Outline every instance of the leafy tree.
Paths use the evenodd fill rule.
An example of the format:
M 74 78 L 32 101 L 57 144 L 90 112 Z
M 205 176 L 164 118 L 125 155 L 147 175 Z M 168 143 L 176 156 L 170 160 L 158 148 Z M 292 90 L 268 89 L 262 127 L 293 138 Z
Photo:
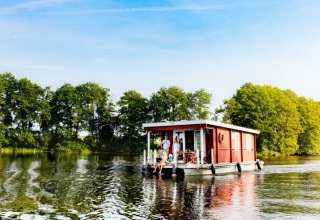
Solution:
M 180 88 L 174 86 L 167 88 L 163 87 L 157 92 L 152 95 L 149 102 L 150 106 L 151 114 L 153 118 L 153 121 L 162 121 L 166 120 L 171 121 L 183 120 L 202 119 L 207 119 L 209 115 L 209 107 L 211 103 L 211 94 L 202 89 L 197 91 L 194 93 L 187 93 Z
M 141 140 L 141 136 L 143 132 L 142 127 L 142 123 L 149 121 L 148 106 L 148 100 L 139 93 L 133 90 L 128 90 L 130 91 L 125 92 L 118 102 L 117 104 L 119 107 L 118 114 L 119 121 L 119 125 L 118 129 L 123 138 L 127 140 L 139 143 Z
M 51 110 L 51 118 L 50 125 L 52 132 L 52 139 L 53 137 L 52 143 L 53 145 L 58 142 L 60 142 L 64 139 L 68 139 L 72 138 L 73 134 L 73 127 L 75 119 L 74 112 L 75 100 L 74 95 L 75 97 L 74 87 L 70 84 L 65 84 L 59 88 L 53 93 L 52 98 L 50 102 Z
M 101 87 L 94 83 L 87 83 L 74 87 L 68 83 L 59 88 L 53 95 L 50 105 L 52 108 L 51 112 L 52 118 L 51 122 L 53 137 L 53 144 L 69 140 L 77 141 L 77 142 L 81 141 L 79 136 L 82 131 L 88 133 L 86 140 L 90 145 L 96 147 L 100 143 L 106 143 L 110 139 L 113 134 L 110 128 L 110 123 L 114 109 L 114 104 L 111 102 L 110 97 L 109 90 Z
M 298 100 L 298 109 L 300 116 L 300 122 L 302 126 L 302 131 L 299 135 L 298 139 L 299 147 L 297 153 L 302 154 L 306 154 L 311 155 L 320 154 L 320 104 L 311 99 L 307 99 L 304 97 L 300 97 Z
M 201 89 L 196 91 L 194 92 L 196 93 L 190 93 L 188 94 L 189 102 L 189 108 L 191 112 L 191 118 L 194 119 L 208 119 L 210 114 L 210 107 L 212 96 L 213 95 L 207 92 L 203 89 Z
M 78 86 L 75 89 L 77 96 L 77 115 L 76 120 L 81 126 L 81 131 L 89 132 L 90 136 L 91 144 L 96 146 L 99 144 L 110 142 L 113 135 L 112 126 L 112 118 L 114 111 L 114 104 L 111 100 L 111 97 L 109 93 L 109 89 L 105 89 L 94 83 L 89 82 Z
M 222 110 L 224 113 L 224 121 L 232 123 L 241 126 L 253 128 L 261 131 L 261 133 L 258 137 L 258 142 L 257 144 L 258 150 L 266 153 L 271 152 L 279 152 L 283 154 L 292 154 L 296 152 L 298 148 L 297 139 L 301 130 L 301 126 L 299 120 L 299 115 L 296 104 L 285 94 L 285 92 L 275 87 L 267 86 L 258 86 L 251 83 L 245 83 L 230 100 L 225 100 Z
M 3 143 L 5 143 L 5 133 L 6 127 L 3 123 L 4 115 L 4 110 L 3 106 L 4 100 L 3 101 L 4 89 L 2 75 L 0 75 L 0 95 L 1 93 L 0 98 L 0 148 L 1 148 Z
M 2 94 L 3 100 L 1 108 L 3 109 L 3 116 L 2 121 L 6 129 L 5 139 L 8 140 L 6 144 L 15 147 L 36 147 L 38 148 L 43 147 L 38 143 L 40 130 L 39 128 L 41 121 L 40 117 L 42 110 L 42 105 L 43 101 L 42 98 L 44 94 L 44 90 L 38 85 L 25 78 L 18 80 L 10 73 L 1 74 L 1 78 L 4 89 Z
M 186 93 L 182 89 L 174 86 L 167 88 L 163 87 L 156 93 L 151 96 L 150 102 L 151 113 L 153 116 L 154 121 L 161 121 L 165 120 L 174 121 L 179 120 L 186 119 L 190 118 L 190 113 L 188 110 L 188 101 Z

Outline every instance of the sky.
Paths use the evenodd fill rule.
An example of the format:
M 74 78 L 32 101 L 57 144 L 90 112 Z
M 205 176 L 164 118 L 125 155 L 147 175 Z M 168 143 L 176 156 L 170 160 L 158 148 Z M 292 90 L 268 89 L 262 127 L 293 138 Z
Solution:
M 0 0 L 0 73 L 11 72 L 19 79 L 25 77 L 42 86 L 50 86 L 53 90 L 67 83 L 75 85 L 90 81 L 109 89 L 115 100 L 119 99 L 124 92 L 133 89 L 148 98 L 161 87 L 177 86 L 190 93 L 202 88 L 213 94 L 212 108 L 222 105 L 224 99 L 228 99 L 246 82 L 262 85 L 266 84 L 292 90 L 300 95 L 320 101 L 320 1 L 312 0 L 228 0 L 222 1 L 210 0 Z

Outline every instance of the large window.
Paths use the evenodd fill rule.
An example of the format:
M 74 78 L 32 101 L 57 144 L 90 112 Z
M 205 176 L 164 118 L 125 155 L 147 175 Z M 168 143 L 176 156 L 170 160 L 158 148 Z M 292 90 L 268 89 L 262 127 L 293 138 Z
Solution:
M 234 144 L 234 148 L 235 150 L 239 150 L 240 148 L 240 134 L 238 132 L 234 132 L 232 133 L 232 137 Z
M 250 134 L 246 134 L 246 143 L 245 147 L 246 145 L 246 150 L 252 150 L 253 149 L 253 145 L 252 141 L 253 143 L 252 135 Z

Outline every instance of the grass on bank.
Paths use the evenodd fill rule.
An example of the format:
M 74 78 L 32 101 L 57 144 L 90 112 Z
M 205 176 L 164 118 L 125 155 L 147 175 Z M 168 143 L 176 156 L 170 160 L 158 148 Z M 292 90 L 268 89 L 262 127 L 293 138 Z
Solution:
M 44 149 L 30 148 L 0 148 L 0 154 L 6 155 L 5 154 L 11 155 L 12 154 L 27 155 L 31 155 L 39 153 L 47 152 L 49 150 Z M 88 148 L 80 147 L 82 148 L 72 147 L 73 148 L 69 147 L 60 146 L 56 148 L 51 150 L 51 152 L 68 153 L 79 153 L 82 155 L 89 155 L 92 153 Z
M 30 154 L 34 154 L 39 153 L 44 151 L 42 149 L 22 148 L 0 148 L 0 153 L 3 154 L 26 154 L 24 155 Z

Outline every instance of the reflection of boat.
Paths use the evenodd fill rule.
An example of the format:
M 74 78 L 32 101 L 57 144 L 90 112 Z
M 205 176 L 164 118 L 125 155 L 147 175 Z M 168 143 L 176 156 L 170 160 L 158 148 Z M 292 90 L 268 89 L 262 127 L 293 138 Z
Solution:
M 144 152 L 144 159 L 143 170 L 148 173 L 152 172 L 157 156 L 157 150 L 151 151 L 151 132 L 158 132 L 162 140 L 166 135 L 172 144 L 176 136 L 180 143 L 180 150 L 177 152 L 172 152 L 172 146 L 170 146 L 169 152 L 174 154 L 175 161 L 172 164 L 163 166 L 163 172 L 170 174 L 176 172 L 177 175 L 206 175 L 230 173 L 235 172 L 250 171 L 263 168 L 263 162 L 256 159 L 256 137 L 260 132 L 256 130 L 209 120 L 192 120 L 190 121 L 160 122 L 156 123 L 147 123 L 143 124 L 144 129 L 148 135 L 148 150 Z
M 172 178 L 171 176 L 155 176 L 151 179 L 145 179 L 144 189 L 144 198 L 148 198 L 148 208 L 151 212 L 151 218 L 155 216 L 158 219 L 243 219 L 257 219 L 257 211 L 255 208 L 257 204 L 256 191 L 257 179 L 257 175 L 253 173 L 247 173 L 240 175 L 210 176 L 189 176 Z M 242 211 L 245 211 L 241 217 L 234 214 Z

